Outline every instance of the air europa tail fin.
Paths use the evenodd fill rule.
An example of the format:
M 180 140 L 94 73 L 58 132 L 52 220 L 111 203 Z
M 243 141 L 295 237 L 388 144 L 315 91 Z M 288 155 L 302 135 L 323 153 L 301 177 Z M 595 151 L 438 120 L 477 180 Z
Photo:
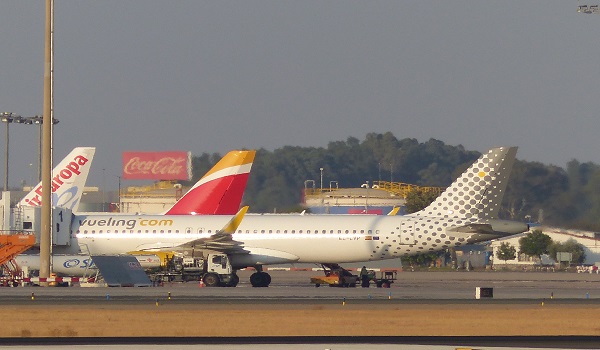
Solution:
M 255 156 L 256 151 L 252 150 L 248 151 L 242 151 L 236 150 L 228 153 L 208 172 L 170 209 L 164 214 L 171 215 L 233 215 L 238 212 L 249 175 Z
M 89 172 L 95 152 L 95 147 L 79 147 L 70 152 L 52 171 L 52 202 L 53 206 L 65 208 L 77 211 L 83 191 Z M 42 185 L 41 182 L 19 202 L 20 206 L 41 206 Z
M 421 216 L 491 219 L 497 218 L 499 209 L 503 198 L 516 153 L 518 147 L 501 147 L 492 149 L 484 154 L 455 181 L 432 203 L 424 209 L 413 215 Z

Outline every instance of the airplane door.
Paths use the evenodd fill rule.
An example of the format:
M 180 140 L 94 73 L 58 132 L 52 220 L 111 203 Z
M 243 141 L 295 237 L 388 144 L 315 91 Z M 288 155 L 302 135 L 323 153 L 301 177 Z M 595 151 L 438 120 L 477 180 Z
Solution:
M 71 235 L 70 232 L 71 228 L 72 212 L 71 210 L 63 208 L 53 207 L 52 214 L 53 229 L 52 232 L 52 244 L 59 246 L 65 246 L 70 244 Z

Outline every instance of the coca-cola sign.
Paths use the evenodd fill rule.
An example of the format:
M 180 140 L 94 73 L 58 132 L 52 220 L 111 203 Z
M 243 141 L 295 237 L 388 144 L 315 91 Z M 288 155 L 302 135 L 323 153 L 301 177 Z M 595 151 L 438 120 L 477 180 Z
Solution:
M 190 180 L 192 176 L 191 171 L 191 152 L 179 151 L 155 152 L 132 152 L 128 151 L 123 153 L 123 179 L 136 180 L 144 179 L 153 180 Z

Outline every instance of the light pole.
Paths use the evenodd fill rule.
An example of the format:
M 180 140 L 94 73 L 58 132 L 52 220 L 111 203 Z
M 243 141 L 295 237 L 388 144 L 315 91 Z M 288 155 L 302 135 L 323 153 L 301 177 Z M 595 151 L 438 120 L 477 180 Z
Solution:
M 30 169 L 29 174 L 29 187 L 33 188 L 36 185 L 33 182 L 33 163 L 30 163 L 29 165 Z
M 369 181 L 366 181 L 366 188 L 365 205 L 365 214 L 368 214 L 368 207 L 369 189 Z
M 9 123 L 13 122 L 12 113 L 7 112 L 3 112 L 0 117 L 0 121 L 1 121 L 6 124 L 5 148 L 5 166 L 4 187 L 4 191 L 8 191 L 8 178 L 9 170 L 8 172 L 9 156 Z
M 38 160 L 38 183 L 41 179 L 42 145 L 42 130 L 43 118 L 38 116 L 30 117 L 22 117 L 10 112 L 0 113 L 0 121 L 6 124 L 5 156 L 5 166 L 4 187 L 4 191 L 8 191 L 9 165 L 9 124 L 11 123 L 31 125 L 39 125 L 38 137 L 39 139 Z M 51 121 L 53 125 L 60 123 L 56 118 Z
M 102 212 L 105 212 L 105 168 L 103 168 L 102 171 L 102 207 Z
M 323 172 L 324 168 L 321 167 L 320 170 L 320 189 L 322 193 L 323 190 Z
M 10 112 L 4 112 L 0 114 L 0 121 L 6 124 L 5 155 L 5 166 L 4 187 L 4 191 L 8 191 L 9 164 L 9 124 L 14 122 L 15 123 L 24 123 L 24 118 L 18 115 L 16 115 Z
M 121 176 L 117 175 L 116 176 L 118 179 L 118 189 L 119 207 L 119 212 L 121 212 Z

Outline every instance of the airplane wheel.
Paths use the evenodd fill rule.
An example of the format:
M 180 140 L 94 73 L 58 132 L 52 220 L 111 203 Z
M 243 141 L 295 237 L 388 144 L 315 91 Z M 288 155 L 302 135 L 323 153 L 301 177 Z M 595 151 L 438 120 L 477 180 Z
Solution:
M 268 287 L 271 281 L 271 278 L 269 274 L 264 272 L 256 272 L 250 276 L 250 281 L 253 287 Z
M 216 287 L 219 285 L 220 281 L 220 280 L 217 274 L 211 273 L 209 273 L 205 275 L 203 279 L 204 285 L 207 287 Z
M 239 282 L 239 277 L 235 274 L 234 274 L 231 279 L 229 283 L 228 282 L 227 287 L 236 287 Z

